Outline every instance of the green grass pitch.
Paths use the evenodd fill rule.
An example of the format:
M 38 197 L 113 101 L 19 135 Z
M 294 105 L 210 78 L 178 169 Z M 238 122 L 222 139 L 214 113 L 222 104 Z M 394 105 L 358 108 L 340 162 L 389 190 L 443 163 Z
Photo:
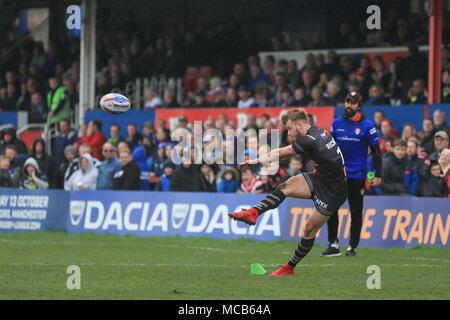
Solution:
M 294 276 L 273 277 L 269 274 L 289 259 L 297 244 L 293 242 L 259 242 L 247 239 L 231 240 L 220 240 L 205 238 L 150 237 L 120 236 L 90 234 L 40 233 L 25 233 L 0 234 L 0 299 L 133 299 L 220 300 L 225 299 L 236 300 L 253 299 L 257 300 L 344 299 L 450 299 L 450 250 L 443 248 L 427 247 L 379 249 L 358 248 L 358 257 L 348 257 L 322 258 L 318 256 L 325 248 L 316 244 L 311 252 L 298 266 Z M 70 265 L 79 265 L 81 289 L 69 290 L 65 283 L 70 275 L 65 272 Z M 381 289 L 367 289 L 367 279 L 372 275 L 367 273 L 369 265 L 379 265 L 381 273 Z M 268 272 L 264 275 L 250 275 L 251 263 L 261 263 Z

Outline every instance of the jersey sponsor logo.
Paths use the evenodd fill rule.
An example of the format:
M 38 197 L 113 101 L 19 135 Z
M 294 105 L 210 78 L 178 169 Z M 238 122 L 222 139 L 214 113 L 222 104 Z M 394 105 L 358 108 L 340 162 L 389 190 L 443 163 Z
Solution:
M 331 141 L 326 144 L 327 149 L 329 149 L 333 148 L 336 144 L 335 140 L 333 138 Z
M 371 135 L 376 134 L 376 128 L 374 128 L 376 127 L 372 128 L 369 132 Z
M 325 203 L 316 196 L 318 195 L 314 195 L 313 197 L 314 201 L 315 202 L 321 207 L 325 209 L 329 208 L 328 207 L 328 204 Z

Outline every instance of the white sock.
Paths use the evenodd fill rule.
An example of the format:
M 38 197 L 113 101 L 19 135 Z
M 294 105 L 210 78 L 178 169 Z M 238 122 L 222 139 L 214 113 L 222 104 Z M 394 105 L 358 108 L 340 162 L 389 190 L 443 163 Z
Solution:
M 350 247 L 348 247 L 347 250 L 348 251 L 352 250 L 352 248 Z
M 332 244 L 331 246 L 337 249 L 339 248 L 339 244 Z

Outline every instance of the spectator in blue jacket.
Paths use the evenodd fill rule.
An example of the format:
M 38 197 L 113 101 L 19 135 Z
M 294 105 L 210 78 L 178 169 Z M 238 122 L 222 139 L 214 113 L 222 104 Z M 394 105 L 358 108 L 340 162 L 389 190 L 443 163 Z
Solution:
M 139 166 L 140 170 L 140 174 L 141 190 L 150 190 L 150 184 L 149 180 L 150 176 L 150 168 L 148 164 L 147 163 L 147 159 L 145 150 L 140 143 L 138 143 L 135 148 L 132 154 L 132 158 L 134 159 Z
M 171 177 L 175 168 L 173 163 L 170 161 L 165 161 L 163 167 L 163 169 L 164 173 L 159 181 L 156 186 L 155 190 L 158 191 L 168 192 L 170 191 L 170 187 Z
M 220 178 L 217 184 L 217 192 L 222 193 L 236 193 L 239 189 L 240 188 L 238 182 L 238 173 L 235 169 L 231 167 L 226 167 L 228 168 L 223 169 L 220 174 Z
M 165 150 L 166 144 L 161 143 L 158 145 L 157 156 L 153 159 L 152 163 L 152 167 L 150 169 L 150 177 L 160 177 L 163 173 L 163 164 L 166 159 L 165 152 Z
M 113 180 L 115 173 L 121 170 L 122 166 L 121 162 L 114 154 L 114 145 L 108 142 L 103 145 L 102 149 L 102 153 L 104 160 L 98 168 L 97 185 L 97 190 L 112 190 L 113 184 Z

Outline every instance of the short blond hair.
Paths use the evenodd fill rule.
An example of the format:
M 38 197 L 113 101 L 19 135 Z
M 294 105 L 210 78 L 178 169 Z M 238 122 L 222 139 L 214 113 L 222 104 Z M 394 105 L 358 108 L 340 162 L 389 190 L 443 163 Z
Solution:
M 283 125 L 286 125 L 287 121 L 290 120 L 293 122 L 296 122 L 301 121 L 307 123 L 308 121 L 308 115 L 306 111 L 302 108 L 298 108 L 296 109 L 292 109 L 290 110 L 282 116 L 281 120 L 282 120 Z

